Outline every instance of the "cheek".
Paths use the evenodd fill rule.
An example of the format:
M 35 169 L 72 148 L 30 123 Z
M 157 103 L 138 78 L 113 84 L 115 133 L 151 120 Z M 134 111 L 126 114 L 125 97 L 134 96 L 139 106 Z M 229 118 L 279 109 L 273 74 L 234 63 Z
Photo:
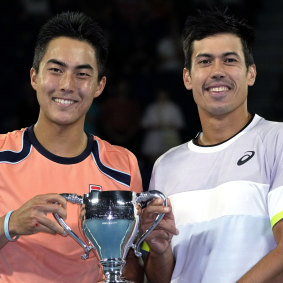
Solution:
M 80 92 L 84 97 L 88 97 L 93 98 L 96 88 L 96 87 L 93 83 L 87 82 L 83 82 L 81 83 L 80 83 L 78 87 Z
M 234 80 L 238 86 L 236 87 L 243 89 L 243 88 L 246 89 L 248 88 L 248 80 L 246 76 L 244 75 L 242 76 L 236 75 L 232 78 L 234 78 Z
M 90 91 L 92 88 L 92 84 L 90 82 L 86 81 L 82 81 L 81 83 L 80 81 L 78 85 L 79 89 L 80 89 L 85 92 Z
M 205 82 L 206 81 L 202 78 L 198 76 L 196 77 L 192 80 L 192 89 L 193 93 L 197 94 L 195 95 L 200 95 L 203 91 L 203 86 Z
M 197 74 L 192 75 L 192 86 L 196 88 L 200 88 L 204 84 L 208 77 L 208 75 L 204 72 L 199 71 L 199 72 L 195 73 Z
M 56 89 L 58 86 L 58 80 L 55 79 L 50 77 L 46 77 L 42 80 L 41 80 L 39 84 L 38 83 L 39 88 L 41 91 L 42 92 L 47 92 L 47 93 L 51 91 Z

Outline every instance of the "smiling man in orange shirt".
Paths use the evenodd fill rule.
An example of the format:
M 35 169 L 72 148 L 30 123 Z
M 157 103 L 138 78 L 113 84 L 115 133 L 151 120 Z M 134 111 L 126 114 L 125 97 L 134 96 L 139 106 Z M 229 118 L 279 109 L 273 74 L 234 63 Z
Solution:
M 105 190 L 130 190 L 141 193 L 142 185 L 136 157 L 125 148 L 114 146 L 103 140 L 84 131 L 85 116 L 95 98 L 101 94 L 107 81 L 104 72 L 107 55 L 107 47 L 103 32 L 99 26 L 84 14 L 67 12 L 57 15 L 46 23 L 40 31 L 36 45 L 33 66 L 30 72 L 31 84 L 36 93 L 40 108 L 39 118 L 35 124 L 27 128 L 0 135 L 0 282 L 98 282 L 103 280 L 102 269 L 96 254 L 86 261 L 81 260 L 82 249 L 70 236 L 66 237 L 63 229 L 53 218 L 52 213 L 57 213 L 64 218 L 75 233 L 79 233 L 79 210 L 77 206 L 67 203 L 60 193 L 74 193 L 82 195 L 94 188 Z M 142 276 L 137 258 L 129 253 L 125 273 L 128 278 L 140 282 Z

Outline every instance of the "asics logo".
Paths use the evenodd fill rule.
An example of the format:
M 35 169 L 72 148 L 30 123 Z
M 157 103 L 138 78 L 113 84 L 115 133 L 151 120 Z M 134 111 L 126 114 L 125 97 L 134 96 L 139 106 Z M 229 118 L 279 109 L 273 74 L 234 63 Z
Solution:
M 246 151 L 244 156 L 243 156 L 238 160 L 237 165 L 240 166 L 242 165 L 251 159 L 255 154 L 255 152 L 253 151 Z

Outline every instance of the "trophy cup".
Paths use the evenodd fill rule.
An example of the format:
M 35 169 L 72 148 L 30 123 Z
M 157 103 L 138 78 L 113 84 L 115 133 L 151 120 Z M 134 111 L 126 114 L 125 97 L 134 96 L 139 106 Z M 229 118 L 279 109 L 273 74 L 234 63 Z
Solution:
M 150 202 L 157 198 L 162 198 L 164 207 L 166 204 L 166 198 L 162 193 L 157 190 L 138 193 L 130 191 L 96 191 L 94 190 L 82 197 L 75 194 L 60 194 L 69 202 L 80 205 L 85 204 L 85 214 L 81 221 L 81 225 L 82 231 L 88 242 L 87 244 L 78 237 L 57 213 L 54 213 L 54 216 L 68 234 L 74 238 L 83 248 L 85 252 L 82 256 L 82 259 L 87 259 L 91 249 L 97 250 L 100 257 L 100 263 L 102 264 L 105 277 L 105 283 L 119 283 L 132 282 L 122 277 L 122 272 L 126 262 L 126 257 L 130 248 L 133 248 L 136 256 L 139 257 L 143 254 L 140 251 L 140 245 L 148 235 L 158 224 L 162 219 L 165 214 L 158 214 L 155 220 L 149 229 L 142 235 L 138 239 L 140 218 L 138 214 L 138 205 L 142 208 L 146 207 Z

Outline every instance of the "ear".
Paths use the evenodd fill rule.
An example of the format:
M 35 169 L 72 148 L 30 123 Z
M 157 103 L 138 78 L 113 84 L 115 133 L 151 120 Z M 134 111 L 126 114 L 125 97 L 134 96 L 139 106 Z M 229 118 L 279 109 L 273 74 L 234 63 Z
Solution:
M 184 68 L 183 71 L 183 78 L 184 84 L 187 90 L 191 90 L 192 88 L 192 82 L 189 71 L 188 69 Z
M 30 71 L 30 75 L 31 85 L 34 90 L 37 90 L 37 76 L 36 72 L 34 68 L 31 68 Z
M 249 86 L 253 86 L 254 85 L 257 73 L 256 69 L 256 65 L 254 64 L 250 66 L 249 65 L 248 74 L 248 84 Z
M 99 82 L 99 83 L 96 90 L 94 94 L 94 98 L 96 98 L 100 96 L 100 95 L 103 91 L 105 87 L 106 83 L 106 78 L 104 75 Z

